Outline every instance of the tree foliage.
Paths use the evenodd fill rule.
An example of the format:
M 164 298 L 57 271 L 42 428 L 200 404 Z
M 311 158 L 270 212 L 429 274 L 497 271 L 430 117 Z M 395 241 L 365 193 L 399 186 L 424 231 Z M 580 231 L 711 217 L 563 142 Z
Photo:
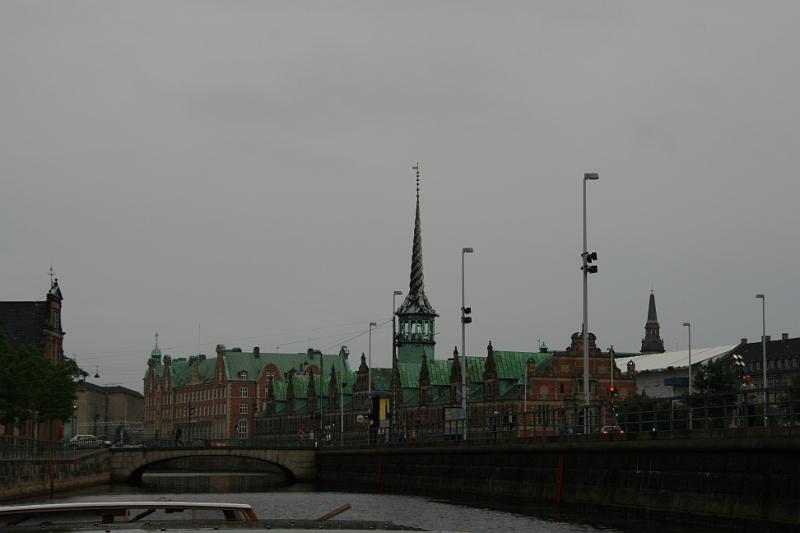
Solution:
M 699 392 L 711 394 L 716 393 L 735 392 L 737 388 L 737 378 L 735 374 L 720 358 L 716 360 L 710 360 L 701 366 L 695 375 L 693 385 Z
M 73 402 L 76 396 L 77 380 L 86 377 L 87 373 L 80 369 L 73 360 L 65 359 L 54 365 L 48 362 L 41 351 L 25 347 L 17 350 L 9 348 L 4 336 L 0 333 L 0 423 L 8 425 L 19 424 L 33 417 L 36 412 L 39 420 L 68 420 L 72 415 Z

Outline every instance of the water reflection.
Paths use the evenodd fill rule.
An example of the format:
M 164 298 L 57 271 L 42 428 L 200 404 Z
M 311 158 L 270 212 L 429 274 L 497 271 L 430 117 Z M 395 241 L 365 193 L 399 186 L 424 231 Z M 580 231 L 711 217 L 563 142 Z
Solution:
M 145 472 L 142 477 L 142 488 L 147 491 L 160 492 L 203 493 L 220 493 L 266 491 L 277 489 L 288 485 L 285 476 L 281 474 L 234 472 L 230 473 L 218 472 L 199 472 L 179 473 L 162 471 L 164 472 Z
M 500 510 L 494 504 L 491 509 L 481 505 L 460 505 L 454 502 L 413 496 L 389 494 L 371 494 L 332 490 L 313 484 L 287 484 L 279 474 L 258 472 L 200 472 L 182 473 L 161 471 L 147 473 L 142 477 L 146 484 L 141 486 L 122 484 L 104 485 L 55 494 L 54 498 L 41 497 L 25 499 L 25 503 L 43 503 L 81 501 L 155 500 L 164 499 L 176 501 L 211 501 L 250 504 L 260 518 L 278 518 L 295 519 L 316 518 L 348 502 L 353 507 L 340 517 L 349 520 L 377 520 L 432 530 L 484 533 L 497 532 L 576 533 L 614 532 L 659 533 L 710 533 L 709 527 L 670 526 L 657 521 L 621 520 L 610 521 L 597 515 L 584 513 L 558 514 L 551 509 L 513 508 Z

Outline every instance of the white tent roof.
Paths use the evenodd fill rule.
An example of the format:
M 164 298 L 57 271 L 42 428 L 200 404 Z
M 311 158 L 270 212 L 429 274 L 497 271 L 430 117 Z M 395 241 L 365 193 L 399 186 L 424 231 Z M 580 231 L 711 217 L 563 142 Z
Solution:
M 679 368 L 688 366 L 689 354 L 688 350 L 675 351 L 656 354 L 649 354 L 632 357 L 629 359 L 635 363 L 637 372 L 644 371 L 654 371 L 667 369 L 669 367 Z M 706 348 L 700 348 L 692 349 L 692 364 L 693 366 L 711 359 L 727 355 L 739 345 L 730 345 Z M 618 364 L 623 369 L 627 363 L 627 360 L 620 358 Z

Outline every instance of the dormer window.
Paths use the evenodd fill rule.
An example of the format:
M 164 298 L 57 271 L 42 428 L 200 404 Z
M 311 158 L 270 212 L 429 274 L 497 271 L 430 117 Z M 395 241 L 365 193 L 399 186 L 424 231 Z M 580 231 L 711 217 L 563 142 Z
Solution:
M 248 372 L 246 371 L 240 371 L 239 374 L 239 379 L 247 379 L 248 377 Z

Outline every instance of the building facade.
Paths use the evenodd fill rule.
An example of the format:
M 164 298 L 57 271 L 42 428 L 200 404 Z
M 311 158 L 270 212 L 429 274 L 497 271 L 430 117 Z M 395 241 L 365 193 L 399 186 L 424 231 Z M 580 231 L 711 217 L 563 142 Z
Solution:
M 56 364 L 63 360 L 63 339 L 65 335 L 61 321 L 61 314 L 63 297 L 57 278 L 53 278 L 44 301 L 14 301 L 0 302 L 0 331 L 5 337 L 10 349 L 19 349 L 26 347 L 36 350 L 40 350 L 46 360 L 52 364 Z M 63 424 L 59 421 L 41 423 L 31 420 L 18 427 L 0 425 L 0 434 L 49 440 L 56 440 L 63 436 Z
M 552 433 L 582 426 L 583 386 L 583 336 L 576 332 L 565 351 L 528 352 L 496 351 L 489 342 L 485 356 L 466 357 L 468 431 L 475 435 L 487 436 L 500 434 L 521 436 Z M 327 414 L 320 414 L 316 404 L 306 400 L 316 390 L 307 379 L 294 377 L 284 386 L 269 386 L 263 410 L 256 417 L 256 438 L 289 439 L 297 435 L 315 435 L 319 438 L 334 439 L 343 432 L 349 440 L 361 434 L 366 438 L 372 430 L 384 435 L 376 398 L 392 398 L 392 369 L 375 368 L 370 371 L 362 354 L 360 365 L 352 377 L 353 386 L 338 398 L 331 395 Z M 396 414 L 397 434 L 406 439 L 434 439 L 460 435 L 463 430 L 463 422 L 459 415 L 461 403 L 461 358 L 456 349 L 450 359 L 428 359 L 424 352 L 420 363 L 399 363 L 398 407 Z M 619 369 L 608 351 L 603 352 L 596 346 L 595 334 L 589 334 L 590 398 L 595 418 L 591 426 L 613 424 L 613 403 L 635 396 L 634 376 Z M 331 376 L 325 387 L 332 393 L 338 389 L 336 382 L 341 376 Z M 613 367 L 615 398 L 610 397 Z
M 89 434 L 97 436 L 104 436 L 107 440 L 118 443 L 129 443 L 141 441 L 143 428 L 144 414 L 144 398 L 142 394 L 122 386 L 103 386 L 83 382 L 78 385 L 77 396 L 73 407 L 74 414 L 72 420 L 68 421 L 65 430 L 65 438 L 80 434 Z
M 262 353 L 257 346 L 250 352 L 244 352 L 239 348 L 228 349 L 223 345 L 216 345 L 216 357 L 209 358 L 202 354 L 185 358 L 174 358 L 162 354 L 157 343 L 148 360 L 148 367 L 144 379 L 144 419 L 143 430 L 145 438 L 175 439 L 177 434 L 183 443 L 219 439 L 247 438 L 252 435 L 254 414 L 263 409 L 270 390 L 280 389 L 297 377 L 302 376 L 320 383 L 326 374 L 351 375 L 348 361 L 349 351 L 343 346 L 338 355 L 322 354 L 314 349 L 302 354 Z M 323 395 L 313 395 L 312 401 L 321 402 Z

